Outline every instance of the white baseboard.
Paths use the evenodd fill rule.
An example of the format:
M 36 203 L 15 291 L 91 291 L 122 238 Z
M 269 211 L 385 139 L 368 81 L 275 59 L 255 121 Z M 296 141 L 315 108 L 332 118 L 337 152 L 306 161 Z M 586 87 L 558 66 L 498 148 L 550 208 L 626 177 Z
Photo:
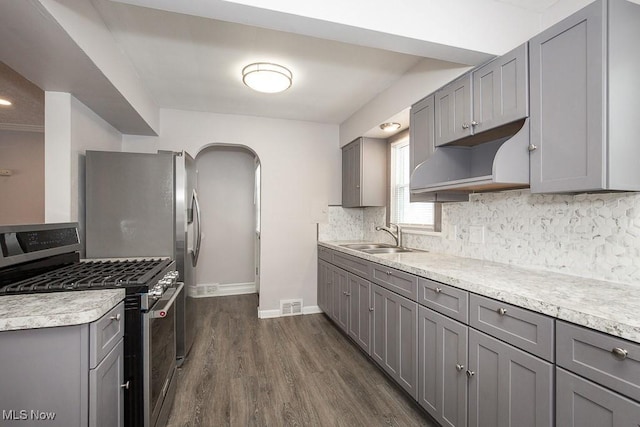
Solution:
M 317 305 L 315 306 L 309 306 L 303 307 L 303 315 L 312 314 L 316 314 L 323 313 L 322 309 L 318 306 Z
M 283 315 L 279 309 L 269 310 L 260 310 L 258 307 L 258 318 L 263 319 L 283 317 L 288 317 Z M 302 315 L 323 313 L 319 306 L 307 306 L 302 309 Z
M 237 283 L 221 284 L 217 283 L 211 284 L 198 284 L 194 287 L 188 290 L 190 296 L 197 298 L 210 297 L 225 296 L 249 294 L 257 292 L 255 282 L 247 282 L 245 283 Z

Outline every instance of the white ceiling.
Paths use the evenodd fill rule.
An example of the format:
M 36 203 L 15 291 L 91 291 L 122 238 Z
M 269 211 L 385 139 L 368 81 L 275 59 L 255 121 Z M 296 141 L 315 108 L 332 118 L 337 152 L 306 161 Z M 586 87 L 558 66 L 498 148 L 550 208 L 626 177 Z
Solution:
M 270 15 L 286 32 L 187 14 L 166 11 L 154 8 L 154 4 L 183 5 L 158 0 L 91 0 L 124 56 L 130 61 L 147 91 L 160 108 L 166 108 L 261 116 L 338 124 L 343 122 L 399 79 L 420 62 L 427 50 L 444 59 L 461 58 L 472 64 L 489 57 L 485 53 L 432 44 L 418 40 L 395 38 L 384 39 L 374 32 L 352 28 L 348 40 L 354 44 L 304 35 L 304 28 L 293 28 L 304 21 L 279 22 L 287 17 Z M 71 92 L 124 133 L 148 134 L 148 126 L 137 117 L 127 120 L 134 108 L 124 99 L 118 97 L 117 87 L 103 74 L 96 76 L 96 66 L 76 48 L 70 49 L 71 41 L 41 9 L 35 0 L 27 7 L 21 2 L 3 4 L 0 16 L 0 53 L 7 63 L 46 90 Z M 290 68 L 294 75 L 293 86 L 284 93 L 272 95 L 253 92 L 242 84 L 240 72 L 244 65 L 258 61 L 277 62 Z M 506 4 L 537 13 L 555 4 L 559 0 L 481 0 Z M 214 5 L 218 8 L 232 3 L 215 0 L 192 0 L 184 5 Z M 399 121 L 408 119 L 404 110 L 392 118 Z M 151 7 L 132 6 L 131 2 L 144 4 Z M 339 30 L 348 32 L 349 28 L 342 26 Z M 50 26 L 47 32 L 38 28 Z
M 107 0 L 95 0 L 94 4 L 122 50 L 131 61 L 159 107 L 177 109 L 260 116 L 338 124 L 344 121 L 376 95 L 383 91 L 423 58 L 415 56 L 272 30 L 128 5 Z M 264 94 L 252 91 L 241 82 L 241 69 L 247 64 L 260 61 L 273 62 L 286 66 L 294 73 L 292 88 L 280 94 Z

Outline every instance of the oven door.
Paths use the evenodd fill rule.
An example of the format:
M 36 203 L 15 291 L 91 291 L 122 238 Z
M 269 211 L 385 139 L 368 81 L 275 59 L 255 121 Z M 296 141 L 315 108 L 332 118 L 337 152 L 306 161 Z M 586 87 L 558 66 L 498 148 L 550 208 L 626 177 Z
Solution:
M 177 283 L 175 287 L 168 288 L 163 295 L 143 316 L 144 362 L 144 408 L 145 412 L 144 427 L 159 427 L 165 425 L 175 392 L 174 373 L 176 369 L 176 311 L 177 307 L 176 300 L 183 289 L 184 283 Z

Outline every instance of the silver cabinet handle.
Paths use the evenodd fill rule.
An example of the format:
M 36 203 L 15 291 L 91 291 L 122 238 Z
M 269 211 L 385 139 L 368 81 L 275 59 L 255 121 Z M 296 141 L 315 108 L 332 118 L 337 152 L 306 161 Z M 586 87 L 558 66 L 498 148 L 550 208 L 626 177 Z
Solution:
M 474 119 L 471 123 L 471 126 L 475 126 L 474 127 L 480 124 L 476 121 Z
M 386 271 L 387 276 L 388 275 L 391 275 L 393 273 L 390 271 Z
M 371 306 L 369 309 L 370 312 L 373 312 L 374 310 L 373 306 L 372 308 Z
M 360 185 L 358 184 L 357 183 L 356 188 L 360 188 Z
M 464 365 L 458 364 L 456 364 L 456 370 L 458 371 L 462 371 L 464 369 Z
M 467 377 L 470 378 L 474 376 L 476 372 L 468 370 L 466 372 Z
M 121 317 L 121 315 L 122 314 L 118 313 L 114 316 L 112 316 L 111 315 L 110 320 L 115 321 L 120 321 Z
M 469 124 L 465 122 L 465 123 L 462 124 L 462 129 L 466 129 L 465 130 L 469 128 L 470 126 Z
M 126 389 L 128 390 L 129 388 L 130 382 L 128 381 L 125 383 L 120 385 L 121 388 Z
M 497 313 L 498 311 L 498 314 L 502 316 L 506 315 L 507 311 L 507 309 L 503 308 L 498 308 Z
M 436 287 L 435 290 L 436 293 L 440 293 L 442 292 L 442 288 L 438 287 Z
M 345 292 L 345 295 L 348 297 L 352 296 L 351 295 L 351 293 L 349 292 Z
M 531 151 L 535 151 L 538 147 L 534 144 L 529 144 L 528 149 L 531 153 Z
M 620 348 L 614 348 L 610 351 L 613 355 L 615 357 L 620 360 L 624 360 L 626 359 L 628 355 L 628 351 L 624 349 Z

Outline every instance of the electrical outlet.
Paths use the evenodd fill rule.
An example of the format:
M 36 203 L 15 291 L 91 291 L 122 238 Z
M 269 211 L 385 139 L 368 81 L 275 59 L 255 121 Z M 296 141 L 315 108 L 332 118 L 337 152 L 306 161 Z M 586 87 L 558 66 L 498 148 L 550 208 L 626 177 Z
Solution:
M 479 244 L 484 244 L 484 226 L 480 225 L 473 225 L 469 226 L 469 241 L 470 243 Z

